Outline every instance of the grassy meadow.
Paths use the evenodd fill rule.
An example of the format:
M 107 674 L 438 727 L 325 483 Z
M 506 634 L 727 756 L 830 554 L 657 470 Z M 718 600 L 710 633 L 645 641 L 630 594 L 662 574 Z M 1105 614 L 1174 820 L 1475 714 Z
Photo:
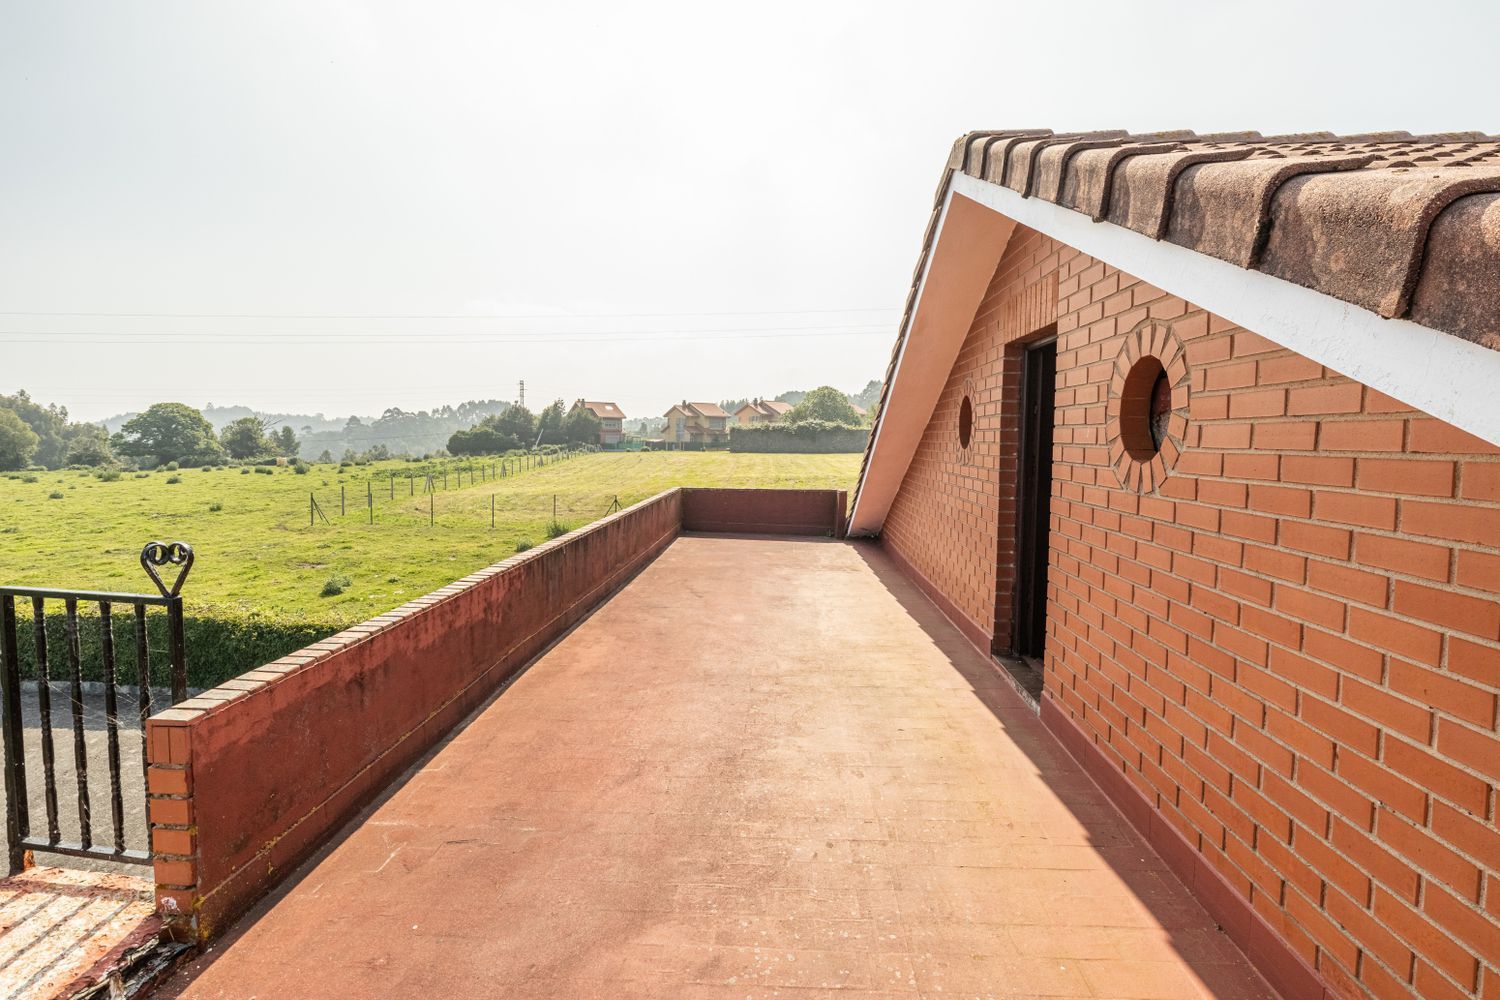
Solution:
M 43 472 L 0 480 L 0 584 L 147 592 L 153 588 L 138 564 L 139 549 L 149 540 L 187 541 L 197 559 L 183 591 L 187 615 L 199 622 L 200 641 L 189 627 L 189 659 L 202 665 L 205 652 L 220 662 L 197 675 L 201 683 L 231 674 L 405 602 L 515 553 L 519 544 L 545 542 L 556 496 L 557 521 L 571 530 L 605 515 L 616 497 L 624 507 L 673 486 L 854 488 L 858 454 L 733 454 L 725 452 L 586 453 L 483 482 L 461 469 L 481 464 L 449 459 L 447 490 L 439 473 L 432 494 L 423 493 L 426 466 L 396 460 L 363 466 L 314 465 L 302 476 L 285 466 L 266 474 L 236 467 L 129 473 L 109 482 L 78 471 Z M 327 517 L 308 525 L 310 491 Z M 366 497 L 373 497 L 373 525 Z M 340 514 L 340 487 L 347 505 Z

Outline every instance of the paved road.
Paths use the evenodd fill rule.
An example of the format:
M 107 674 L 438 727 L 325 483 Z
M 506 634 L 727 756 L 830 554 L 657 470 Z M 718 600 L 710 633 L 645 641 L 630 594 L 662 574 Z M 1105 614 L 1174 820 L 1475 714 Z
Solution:
M 1272 991 L 996 672 L 874 548 L 830 541 L 684 537 L 491 703 L 218 947 L 193 962 L 162 995 L 192 998 L 697 998 L 796 997 L 800 1000 L 956 996 L 1268 999 Z
M 125 846 L 129 849 L 146 850 L 149 836 L 146 823 L 144 781 L 141 764 L 143 743 L 136 698 L 132 691 L 120 691 L 117 705 L 121 767 L 121 794 L 124 813 Z M 71 704 L 66 686 L 52 686 L 51 717 L 59 832 L 63 841 L 78 842 L 80 829 Z M 103 692 L 84 694 L 84 715 L 87 770 L 94 843 L 113 845 L 109 772 L 107 766 L 107 734 Z M 22 706 L 25 731 L 27 790 L 32 836 L 47 836 L 42 753 L 41 720 L 36 684 L 23 686 Z M 101 871 L 116 871 L 139 875 L 150 871 L 141 867 L 82 859 L 69 859 L 37 852 L 37 863 Z M 0 784 L 0 805 L 5 802 L 4 787 Z

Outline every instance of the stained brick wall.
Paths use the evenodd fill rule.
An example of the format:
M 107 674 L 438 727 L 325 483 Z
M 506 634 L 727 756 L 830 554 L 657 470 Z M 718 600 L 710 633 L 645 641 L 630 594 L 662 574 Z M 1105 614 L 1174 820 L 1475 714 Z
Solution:
M 996 273 L 885 526 L 883 542 L 980 635 L 1008 638 L 1017 340 L 1055 321 L 1059 340 L 1045 706 L 1130 802 L 1122 802 L 1180 867 L 1200 872 L 1194 887 L 1212 904 L 1247 903 L 1258 917 L 1240 938 L 1273 933 L 1337 996 L 1500 997 L 1500 837 L 1496 817 L 1500 762 L 1500 450 L 1071 249 L 1019 229 Z M 1168 324 L 1186 348 L 1191 390 L 1183 452 L 1167 480 L 1148 494 L 1121 488 L 1109 455 L 1108 388 L 1125 335 L 1150 318 Z M 958 448 L 955 415 L 966 387 L 976 408 L 975 442 Z

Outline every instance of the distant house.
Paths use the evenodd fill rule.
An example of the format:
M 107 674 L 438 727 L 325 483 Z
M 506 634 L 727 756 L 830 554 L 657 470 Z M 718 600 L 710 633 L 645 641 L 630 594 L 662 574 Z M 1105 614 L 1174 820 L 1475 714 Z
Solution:
M 602 446 L 614 446 L 620 444 L 623 439 L 623 423 L 625 416 L 620 408 L 614 402 L 590 401 L 579 399 L 573 405 L 572 409 L 584 408 L 593 413 L 601 422 L 598 443 Z
M 734 415 L 738 423 L 745 426 L 779 422 L 792 408 L 790 404 L 775 400 L 753 399 L 739 408 Z
M 707 402 L 691 402 L 684 400 L 669 409 L 664 415 L 667 422 L 662 438 L 669 444 L 693 444 L 708 446 L 728 443 L 730 415 L 716 404 Z

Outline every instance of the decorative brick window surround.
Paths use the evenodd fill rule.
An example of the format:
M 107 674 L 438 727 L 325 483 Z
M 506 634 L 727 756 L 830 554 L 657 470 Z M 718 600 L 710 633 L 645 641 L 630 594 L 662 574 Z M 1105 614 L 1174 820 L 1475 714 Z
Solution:
M 1118 354 L 1108 392 L 1106 442 L 1111 463 L 1121 486 L 1134 492 L 1151 493 L 1164 482 L 1182 451 L 1187 425 L 1188 389 L 1189 374 L 1183 345 L 1169 324 L 1146 319 L 1126 335 Z

